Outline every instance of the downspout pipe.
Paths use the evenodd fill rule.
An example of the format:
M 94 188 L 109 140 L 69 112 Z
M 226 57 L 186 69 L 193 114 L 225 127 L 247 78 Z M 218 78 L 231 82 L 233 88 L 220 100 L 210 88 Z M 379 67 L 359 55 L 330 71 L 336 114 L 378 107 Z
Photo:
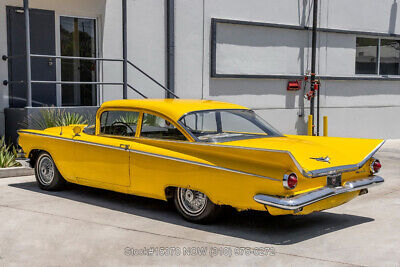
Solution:
M 29 0 L 24 0 L 23 3 L 25 19 L 25 33 L 26 41 L 25 39 L 26 45 L 26 97 L 26 107 L 32 107 L 32 93 L 31 72 L 31 52 L 30 31 L 30 21 L 29 4 Z
M 127 89 L 128 85 L 127 78 L 127 66 L 128 62 L 127 55 L 127 0 L 122 0 L 122 29 L 123 57 L 123 99 L 127 99 Z
M 174 34 L 175 26 L 175 0 L 166 0 L 166 34 L 167 44 L 166 51 L 167 55 L 166 56 L 167 60 L 166 81 L 166 86 L 170 91 L 175 92 L 175 32 Z M 174 97 L 171 93 L 167 92 L 166 94 L 166 98 L 172 98 Z
M 310 84 L 311 88 L 310 89 L 313 93 L 311 98 L 310 101 L 310 113 L 313 117 L 312 122 L 313 127 L 312 131 L 312 135 L 315 135 L 314 118 L 314 107 L 315 91 L 314 84 L 315 86 L 316 68 L 316 52 L 317 32 L 317 28 L 318 6 L 318 0 L 314 0 L 313 9 L 313 18 L 312 39 L 312 45 L 311 66 L 311 75 Z M 319 95 L 319 91 L 318 89 L 317 95 Z M 319 119 L 318 117 L 317 120 Z

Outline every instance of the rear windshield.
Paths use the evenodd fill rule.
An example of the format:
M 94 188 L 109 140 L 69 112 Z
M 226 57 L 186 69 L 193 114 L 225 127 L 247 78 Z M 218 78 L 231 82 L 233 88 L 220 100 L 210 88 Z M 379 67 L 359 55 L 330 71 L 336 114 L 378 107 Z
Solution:
M 212 110 L 191 112 L 181 118 L 179 121 L 199 142 L 225 142 L 245 139 L 260 138 L 281 136 L 283 135 L 261 118 L 252 110 Z

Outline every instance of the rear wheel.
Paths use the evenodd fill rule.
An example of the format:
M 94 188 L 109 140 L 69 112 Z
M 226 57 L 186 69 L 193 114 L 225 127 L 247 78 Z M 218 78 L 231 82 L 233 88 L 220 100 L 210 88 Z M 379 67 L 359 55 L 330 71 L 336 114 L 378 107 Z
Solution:
M 52 158 L 49 153 L 45 152 L 41 152 L 38 156 L 35 165 L 35 174 L 37 182 L 39 187 L 44 190 L 53 191 L 60 190 L 64 188 L 66 184 L 66 182 L 58 170 Z
M 206 195 L 198 191 L 182 188 L 177 188 L 174 195 L 174 203 L 176 208 L 182 217 L 189 221 L 194 222 L 201 223 L 205 223 L 213 221 L 217 216 L 220 210 L 220 206 L 215 205 Z

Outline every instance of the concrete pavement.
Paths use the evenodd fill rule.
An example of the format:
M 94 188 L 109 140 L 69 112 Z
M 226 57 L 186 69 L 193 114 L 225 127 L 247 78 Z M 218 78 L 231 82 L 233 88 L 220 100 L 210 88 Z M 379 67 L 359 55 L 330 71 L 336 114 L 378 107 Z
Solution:
M 360 197 L 340 207 L 306 216 L 294 216 L 272 217 L 260 212 L 238 212 L 227 210 L 222 218 L 213 225 L 197 225 L 183 221 L 171 207 L 160 201 L 78 186 L 73 186 L 67 190 L 59 192 L 48 192 L 38 189 L 33 176 L 0 179 L 0 266 L 62 266 L 82 264 L 93 266 L 162 265 L 252 265 L 266 264 L 281 265 L 306 265 L 331 266 L 352 265 L 375 266 L 400 266 L 400 141 L 389 141 L 376 156 L 381 159 L 383 166 L 381 174 L 386 180 L 382 186 L 372 188 L 369 194 Z M 158 254 L 168 251 L 171 256 L 152 255 L 133 255 L 151 247 L 158 248 Z M 267 256 L 245 255 L 251 252 L 267 252 Z M 262 248 L 255 251 L 240 248 Z

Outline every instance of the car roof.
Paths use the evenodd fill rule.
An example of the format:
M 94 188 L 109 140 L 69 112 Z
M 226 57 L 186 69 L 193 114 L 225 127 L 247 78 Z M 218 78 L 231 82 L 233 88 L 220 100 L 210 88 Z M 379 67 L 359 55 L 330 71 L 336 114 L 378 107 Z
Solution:
M 217 101 L 209 100 L 181 99 L 127 99 L 123 100 L 116 100 L 105 102 L 101 105 L 101 109 L 106 108 L 134 108 L 145 109 L 157 112 L 162 114 L 176 121 L 180 119 L 183 115 L 189 112 L 206 110 L 221 109 L 248 109 L 248 108 L 235 104 Z

